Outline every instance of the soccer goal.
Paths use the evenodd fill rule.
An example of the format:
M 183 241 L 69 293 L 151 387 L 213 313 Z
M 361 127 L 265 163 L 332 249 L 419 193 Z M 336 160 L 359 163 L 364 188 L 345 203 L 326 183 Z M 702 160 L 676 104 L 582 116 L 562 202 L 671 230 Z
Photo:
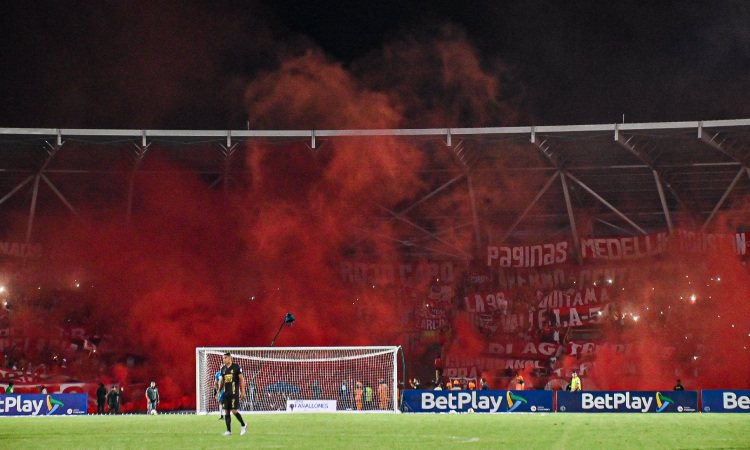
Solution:
M 196 348 L 196 414 L 218 413 L 220 406 L 214 396 L 214 379 L 223 364 L 223 353 L 230 352 L 235 363 L 241 366 L 245 381 L 245 399 L 240 401 L 240 411 L 248 412 L 398 412 L 398 357 L 400 352 L 403 365 L 403 353 L 401 347 L 387 346 L 373 347 L 288 347 Z

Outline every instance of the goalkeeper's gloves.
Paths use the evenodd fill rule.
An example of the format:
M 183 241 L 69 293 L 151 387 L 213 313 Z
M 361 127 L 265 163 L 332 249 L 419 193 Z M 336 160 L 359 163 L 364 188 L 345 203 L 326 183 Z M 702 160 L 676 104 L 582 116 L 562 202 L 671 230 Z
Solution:
M 217 394 L 218 391 L 215 387 L 213 390 L 213 396 L 215 397 Z

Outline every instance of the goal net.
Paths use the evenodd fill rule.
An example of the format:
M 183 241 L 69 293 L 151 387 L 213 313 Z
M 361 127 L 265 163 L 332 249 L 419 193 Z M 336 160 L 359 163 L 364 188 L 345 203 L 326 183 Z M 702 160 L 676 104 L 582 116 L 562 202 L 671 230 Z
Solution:
M 234 361 L 242 368 L 245 382 L 245 398 L 240 401 L 240 411 L 245 412 L 328 412 L 339 411 L 362 412 L 398 412 L 398 386 L 397 357 L 401 347 L 322 347 L 196 348 L 196 410 L 197 414 L 218 413 L 220 406 L 214 396 L 214 381 L 223 364 L 223 354 L 230 351 Z

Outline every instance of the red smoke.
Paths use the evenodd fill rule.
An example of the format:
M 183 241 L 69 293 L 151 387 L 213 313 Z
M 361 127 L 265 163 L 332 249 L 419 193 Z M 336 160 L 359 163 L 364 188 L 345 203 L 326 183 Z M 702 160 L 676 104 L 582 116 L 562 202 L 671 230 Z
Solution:
M 54 240 L 50 264 L 33 269 L 32 279 L 84 279 L 95 293 L 76 304 L 58 305 L 61 320 L 79 310 L 96 332 L 114 335 L 111 353 L 118 362 L 127 354 L 141 355 L 145 361 L 130 369 L 117 365 L 112 376 L 122 383 L 158 381 L 167 406 L 188 408 L 194 400 L 194 354 L 197 346 L 266 346 L 288 311 L 299 319 L 292 329 L 283 331 L 276 345 L 326 345 L 403 344 L 404 311 L 420 300 L 393 286 L 348 284 L 340 275 L 341 262 L 352 256 L 375 262 L 400 262 L 405 242 L 460 257 L 455 266 L 475 257 L 471 271 L 486 270 L 483 251 L 475 250 L 471 208 L 464 179 L 413 211 L 414 216 L 429 217 L 418 225 L 427 230 L 450 230 L 441 237 L 446 243 L 434 243 L 412 225 L 391 216 L 465 169 L 444 143 L 383 137 L 318 139 L 314 150 L 307 141 L 250 141 L 241 145 L 241 170 L 233 173 L 229 193 L 208 189 L 199 175 L 182 171 L 181 149 L 149 153 L 135 184 L 135 203 L 132 224 L 124 223 L 124 191 L 104 194 L 110 202 L 88 202 L 84 194 L 74 202 L 85 220 L 69 219 L 65 212 L 40 213 L 34 234 Z M 502 125 L 517 118 L 517 97 L 506 68 L 485 66 L 462 34 L 448 28 L 430 42 L 419 36 L 398 41 L 347 68 L 314 49 L 282 60 L 275 69 L 262 73 L 248 84 L 244 97 L 252 129 L 327 129 Z M 694 256 L 674 252 L 657 263 L 642 264 L 622 287 L 635 294 L 628 300 L 645 320 L 628 324 L 623 331 L 608 330 L 607 341 L 629 345 L 633 350 L 625 356 L 602 349 L 590 378 L 599 388 L 662 388 L 681 376 L 688 388 L 748 386 L 748 353 L 741 346 L 750 331 L 750 286 L 746 270 L 734 257 L 708 257 L 697 266 Z M 502 170 L 473 176 L 479 216 L 504 223 L 522 211 L 547 177 Z M 433 341 L 467 357 L 483 353 L 486 340 L 474 331 L 463 313 L 456 313 L 449 343 L 443 335 Z M 515 144 L 488 144 L 499 150 L 484 164 L 501 169 L 511 158 L 516 165 L 535 164 L 535 156 Z M 696 305 L 678 298 L 690 290 L 681 277 L 705 281 L 713 277 L 723 280 L 696 289 Z M 653 311 L 666 305 L 674 308 L 668 327 L 657 327 Z M 416 375 L 429 364 L 412 354 Z M 26 218 L 20 215 L 13 227 L 22 233 Z M 466 142 L 467 152 L 482 143 Z M 206 155 L 219 149 L 201 146 Z
M 342 281 L 339 267 L 348 255 L 356 254 L 377 262 L 401 261 L 399 240 L 421 233 L 402 221 L 387 219 L 387 210 L 397 210 L 427 194 L 436 180 L 423 175 L 426 164 L 455 164 L 443 143 L 439 155 L 425 153 L 420 143 L 391 137 L 319 139 L 315 150 L 303 142 L 251 141 L 242 145 L 243 171 L 233 174 L 229 196 L 221 190 L 208 190 L 204 181 L 192 174 L 178 171 L 183 153 L 160 153 L 156 142 L 136 177 L 132 225 L 123 221 L 125 193 L 119 192 L 103 206 L 72 194 L 84 221 L 69 220 L 63 211 L 41 211 L 36 221 L 35 236 L 54 236 L 49 263 L 29 278 L 40 279 L 43 271 L 67 282 L 81 277 L 92 294 L 84 299 L 87 321 L 98 333 L 114 335 L 111 356 L 121 361 L 128 353 L 142 356 L 146 362 L 129 369 L 119 365 L 112 376 L 122 383 L 158 380 L 166 405 L 187 407 L 194 392 L 194 355 L 196 346 L 267 346 L 288 310 L 299 318 L 293 329 L 282 332 L 277 345 L 334 345 L 399 344 L 405 300 L 398 289 L 382 285 L 353 286 Z M 499 109 L 500 88 L 495 77 L 482 71 L 475 53 L 461 36 L 445 35 L 429 57 L 442 59 L 439 77 L 430 81 L 430 89 L 449 90 L 459 109 L 452 111 L 415 104 L 404 92 L 353 73 L 315 50 L 283 60 L 277 69 L 257 76 L 247 87 L 245 98 L 252 128 L 395 128 L 409 123 L 431 125 L 442 120 L 442 126 L 460 124 L 465 111 L 475 111 L 483 122 L 503 123 L 504 118 L 482 116 Z M 425 43 L 405 43 L 396 45 L 401 75 L 413 70 L 422 82 L 431 77 L 432 61 L 421 59 Z M 61 316 L 72 313 L 72 305 L 60 305 Z M 471 253 L 470 239 L 455 245 Z M 127 180 L 116 179 L 123 188 Z M 424 121 L 416 112 L 422 109 Z
M 630 346 L 631 351 L 623 356 L 608 350 L 597 354 L 595 369 L 592 373 L 597 387 L 604 389 L 621 389 L 636 386 L 643 389 L 662 389 L 670 387 L 679 378 L 688 389 L 743 388 L 750 385 L 750 306 L 747 301 L 750 290 L 750 277 L 743 263 L 730 248 L 724 248 L 713 254 L 703 255 L 699 261 L 694 253 L 674 251 L 661 260 L 644 264 L 640 272 L 630 279 L 625 289 L 636 291 L 631 307 L 640 320 L 636 323 L 626 316 L 626 325 L 621 334 L 611 330 L 608 340 Z

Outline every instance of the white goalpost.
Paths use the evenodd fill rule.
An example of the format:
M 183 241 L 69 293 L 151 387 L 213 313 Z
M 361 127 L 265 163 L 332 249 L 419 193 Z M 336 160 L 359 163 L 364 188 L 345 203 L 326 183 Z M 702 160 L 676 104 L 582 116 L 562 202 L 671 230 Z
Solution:
M 214 384 L 215 376 L 222 366 L 224 353 L 231 352 L 234 361 L 242 368 L 245 381 L 245 399 L 240 402 L 240 409 L 243 413 L 264 412 L 398 412 L 398 356 L 401 346 L 369 346 L 365 347 L 204 347 L 196 348 L 196 414 L 219 413 L 220 406 L 214 396 Z

